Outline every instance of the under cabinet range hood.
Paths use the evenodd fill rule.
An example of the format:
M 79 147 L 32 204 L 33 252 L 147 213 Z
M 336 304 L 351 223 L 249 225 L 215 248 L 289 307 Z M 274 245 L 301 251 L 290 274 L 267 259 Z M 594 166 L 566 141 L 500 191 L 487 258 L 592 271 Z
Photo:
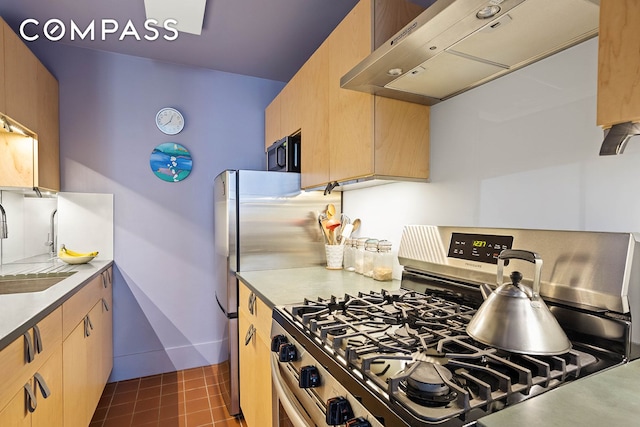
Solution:
M 433 4 L 340 79 L 341 87 L 422 104 L 432 105 L 598 35 L 599 0 L 436 0 Z

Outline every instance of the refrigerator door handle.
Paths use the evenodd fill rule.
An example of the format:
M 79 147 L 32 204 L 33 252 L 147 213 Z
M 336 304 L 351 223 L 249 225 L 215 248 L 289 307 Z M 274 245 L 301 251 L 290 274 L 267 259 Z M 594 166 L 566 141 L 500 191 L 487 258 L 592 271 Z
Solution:
M 216 291 L 215 295 L 216 301 L 219 307 L 223 313 L 227 318 L 237 318 L 237 313 L 229 313 L 225 310 L 223 306 L 220 302 Z

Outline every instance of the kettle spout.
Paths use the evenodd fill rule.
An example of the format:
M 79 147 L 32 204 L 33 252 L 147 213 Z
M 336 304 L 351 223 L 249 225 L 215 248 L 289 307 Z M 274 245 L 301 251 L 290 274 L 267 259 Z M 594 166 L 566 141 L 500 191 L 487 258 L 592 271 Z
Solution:
M 609 129 L 605 130 L 605 136 L 599 153 L 601 156 L 606 155 L 615 155 L 623 153 L 627 143 L 632 136 L 640 135 L 640 123 L 626 122 L 614 125 Z
M 488 284 L 481 284 L 480 286 L 480 290 L 484 300 L 487 300 L 489 296 L 492 292 L 492 290 Z

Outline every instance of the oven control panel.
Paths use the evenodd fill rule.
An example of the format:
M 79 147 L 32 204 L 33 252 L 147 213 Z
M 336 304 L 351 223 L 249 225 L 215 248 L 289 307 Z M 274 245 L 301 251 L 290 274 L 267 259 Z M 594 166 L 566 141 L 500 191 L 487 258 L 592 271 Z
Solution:
M 505 249 L 512 249 L 513 241 L 513 236 L 501 235 L 488 235 L 480 234 L 458 233 L 453 232 L 452 235 L 448 253 L 448 257 L 456 258 L 478 262 L 493 264 L 497 264 L 497 258 L 501 251 Z

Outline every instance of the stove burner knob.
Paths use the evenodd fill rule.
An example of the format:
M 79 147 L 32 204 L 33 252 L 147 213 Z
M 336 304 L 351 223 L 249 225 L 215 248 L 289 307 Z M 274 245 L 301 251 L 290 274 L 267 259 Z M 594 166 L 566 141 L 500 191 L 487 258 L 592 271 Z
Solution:
M 284 362 L 289 362 L 297 360 L 298 357 L 297 350 L 294 344 L 289 343 L 285 343 L 280 345 L 279 350 L 279 361 Z
M 346 398 L 342 397 L 335 397 L 328 400 L 327 404 L 326 421 L 328 425 L 339 425 L 343 424 L 347 421 L 354 417 L 352 409 L 349 403 Z
M 288 340 L 286 336 L 281 334 L 282 335 L 277 335 L 273 337 L 272 336 L 271 345 L 271 351 L 274 352 L 278 352 L 280 348 L 281 345 L 288 342 Z
M 320 374 L 316 366 L 305 366 L 301 368 L 300 376 L 299 381 L 299 388 L 309 388 L 316 387 L 320 386 Z
M 346 423 L 346 427 L 371 427 L 371 423 L 361 417 L 357 417 L 359 418 L 354 418 L 347 421 Z

